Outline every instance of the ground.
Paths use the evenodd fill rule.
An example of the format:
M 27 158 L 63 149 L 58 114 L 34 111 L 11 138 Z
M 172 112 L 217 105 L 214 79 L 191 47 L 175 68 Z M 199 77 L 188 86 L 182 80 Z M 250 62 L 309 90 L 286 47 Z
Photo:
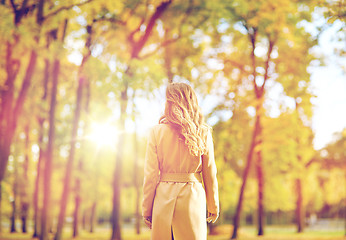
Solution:
M 238 240 L 346 240 L 345 229 L 333 230 L 315 230 L 308 229 L 303 233 L 295 233 L 295 226 L 269 226 L 265 228 L 265 236 L 259 237 L 256 236 L 256 229 L 253 227 L 244 227 L 240 229 Z M 92 234 L 82 231 L 78 238 L 72 238 L 70 232 L 64 232 L 64 240 L 110 240 L 110 230 L 98 229 L 97 232 Z M 124 240 L 150 240 L 150 231 L 144 228 L 143 227 L 141 235 L 135 235 L 133 228 L 124 228 L 122 234 Z M 0 235 L 0 240 L 35 240 L 31 238 L 32 233 L 25 234 L 19 233 L 9 233 L 4 230 Z M 218 235 L 208 236 L 208 240 L 230 240 L 230 226 L 225 225 L 217 228 Z

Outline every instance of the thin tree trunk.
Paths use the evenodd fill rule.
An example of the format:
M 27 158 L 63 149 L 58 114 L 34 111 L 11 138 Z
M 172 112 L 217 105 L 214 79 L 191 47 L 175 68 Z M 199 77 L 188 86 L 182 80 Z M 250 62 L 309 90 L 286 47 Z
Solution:
M 56 99 L 58 82 L 58 78 L 60 71 L 60 61 L 57 59 L 55 59 L 53 65 L 52 84 L 51 99 L 50 103 L 49 120 L 49 131 L 48 138 L 47 155 L 45 159 L 44 175 L 43 202 L 42 216 L 41 227 L 41 233 L 40 240 L 48 240 L 48 234 L 49 228 L 48 223 L 50 219 L 51 194 L 51 178 L 52 174 L 53 154 L 55 135 L 55 119 Z
M 11 205 L 12 203 L 12 210 L 11 219 L 11 223 L 10 232 L 13 233 L 17 232 L 16 229 L 16 194 L 14 194 L 14 200 L 13 198 Z
M 58 221 L 57 231 L 55 236 L 55 240 L 61 240 L 62 236 L 62 233 L 64 222 L 70 189 L 70 184 L 72 176 L 74 157 L 75 153 L 75 149 L 77 134 L 81 111 L 83 94 L 83 90 L 85 83 L 85 77 L 81 74 L 85 63 L 91 54 L 90 50 L 91 38 L 91 26 L 88 24 L 87 29 L 89 36 L 85 45 L 89 51 L 83 58 L 82 63 L 79 69 L 78 80 L 78 84 L 76 102 L 76 106 L 74 114 L 74 118 L 72 128 L 70 149 L 69 156 L 67 162 L 63 190 L 60 207 L 60 211 Z M 67 23 L 67 19 L 65 22 L 65 28 Z
M 87 214 L 87 210 L 85 210 L 83 211 L 82 226 L 83 230 L 86 230 L 86 226 Z
M 55 236 L 55 240 L 61 240 L 62 236 L 62 232 L 66 211 L 70 189 L 70 183 L 72 175 L 74 157 L 75 153 L 75 149 L 77 134 L 80 115 L 82 95 L 82 91 L 84 83 L 84 79 L 82 76 L 79 80 L 77 91 L 76 108 L 74 113 L 74 117 L 71 138 L 70 151 L 69 156 L 66 167 L 65 174 L 63 191 L 61 199 L 59 216 L 56 235 Z
M 81 186 L 81 180 L 79 176 L 76 177 L 75 202 L 74 220 L 73 229 L 73 237 L 77 237 L 79 233 L 78 229 L 80 212 L 81 198 L 80 190 Z M 90 90 L 90 84 L 88 78 L 85 78 L 85 83 L 86 97 L 84 109 L 84 112 L 86 116 L 85 119 L 85 123 L 83 133 L 84 135 L 88 132 L 89 124 L 88 118 L 89 114 Z M 91 49 L 90 51 L 92 36 L 92 25 L 88 25 L 87 30 L 88 36 L 85 44 L 85 48 L 89 51 L 87 55 L 83 57 L 82 66 L 83 66 L 88 58 L 91 54 Z M 85 156 L 83 149 L 86 149 L 84 137 L 81 143 L 82 147 L 81 154 L 82 154 L 79 160 L 78 165 L 78 170 L 80 174 L 82 173 L 83 169 L 83 164 Z M 81 69 L 80 72 L 82 71 Z
M 302 183 L 301 172 L 299 172 L 297 177 L 295 181 L 297 198 L 296 201 L 296 214 L 297 232 L 300 233 L 304 231 L 304 218 L 305 212 L 304 214 L 303 197 L 303 192 L 302 187 L 303 189 Z M 298 165 L 303 165 L 302 160 L 299 149 L 300 147 L 300 139 L 299 135 L 296 136 L 296 140 L 297 150 L 296 148 L 297 154 Z M 303 124 L 302 123 L 299 114 L 298 107 L 299 109 L 299 103 L 297 102 L 297 98 L 295 98 L 295 112 L 298 124 L 297 125 Z M 298 129 L 296 132 L 299 133 Z M 300 167 L 298 170 L 301 171 Z
M 23 183 L 25 186 L 22 193 L 21 198 L 21 212 L 22 228 L 22 232 L 25 233 L 27 232 L 27 221 L 29 206 L 28 195 L 27 191 L 29 184 L 28 172 L 29 164 L 29 160 L 30 156 L 29 155 L 31 150 L 29 145 L 30 139 L 29 133 L 30 134 L 29 128 L 29 124 L 27 123 L 25 127 L 25 137 L 26 135 L 25 142 L 25 160 L 23 165 L 24 177 L 24 183 Z
M 254 150 L 257 146 L 261 146 L 256 150 L 256 170 L 258 182 L 258 235 L 263 235 L 264 233 L 263 226 L 264 228 L 264 207 L 263 203 L 264 195 L 264 177 L 262 163 L 262 152 L 261 148 L 262 140 L 262 131 L 261 118 L 263 114 L 263 101 L 266 81 L 268 80 L 269 76 L 269 64 L 271 60 L 271 55 L 276 39 L 272 39 L 268 37 L 269 42 L 267 54 L 267 58 L 265 64 L 265 71 L 263 84 L 260 86 L 257 85 L 256 80 L 257 73 L 256 70 L 256 60 L 255 53 L 257 33 L 257 28 L 253 28 L 245 26 L 248 31 L 248 36 L 251 43 L 252 48 L 251 57 L 252 71 L 254 91 L 256 98 L 256 118 L 255 127 L 253 133 L 252 141 L 250 147 L 247 158 L 247 163 L 243 175 L 243 181 L 240 192 L 236 213 L 233 220 L 234 226 L 233 233 L 231 239 L 237 238 L 237 231 L 239 227 L 240 216 L 244 192 L 247 178 L 250 167 L 252 160 Z
M 297 200 L 296 203 L 296 212 L 297 228 L 297 232 L 300 233 L 304 231 L 304 220 L 303 201 L 302 186 L 301 179 L 299 178 L 297 178 L 295 183 L 296 183 Z
M 92 233 L 94 232 L 94 227 L 96 220 L 96 210 L 97 204 L 96 200 L 95 200 L 92 205 L 90 213 L 90 227 L 89 232 Z
M 260 236 L 264 234 L 263 230 L 264 218 L 264 207 L 263 203 L 264 187 L 264 177 L 262 165 L 262 152 L 261 148 L 262 142 L 262 130 L 261 119 L 259 116 L 258 121 L 258 131 L 256 143 L 256 149 L 257 147 L 256 156 L 256 168 L 258 183 L 258 235 Z
M 140 186 L 138 180 L 138 148 L 137 133 L 137 129 L 135 129 L 134 138 L 134 166 L 133 179 L 136 192 L 135 201 L 135 220 L 136 218 L 135 226 L 135 230 L 136 234 L 140 235 L 140 224 L 141 218 L 139 210 L 140 198 Z
M 35 181 L 35 185 L 33 198 L 34 210 L 34 229 L 33 238 L 35 238 L 39 237 L 40 228 L 39 223 L 40 225 L 39 216 L 40 218 L 39 207 L 39 199 L 40 183 L 42 168 L 42 162 L 44 162 L 44 152 L 42 148 L 42 143 L 41 141 L 39 156 L 37 164 L 37 173 Z
M 34 210 L 34 229 L 33 238 L 38 237 L 39 235 L 39 214 L 39 199 L 40 187 L 42 167 L 42 162 L 44 162 L 45 157 L 45 153 L 43 145 L 44 131 L 44 124 L 46 120 L 44 117 L 39 116 L 37 119 L 38 120 L 39 128 L 39 135 L 38 139 L 39 151 L 39 155 L 36 172 L 37 172 L 36 178 L 35 181 L 35 185 L 33 198 Z M 48 95 L 48 87 L 50 68 L 50 62 L 46 57 L 45 62 L 44 78 L 43 80 L 44 92 L 41 98 L 41 103 L 45 103 L 47 101 Z M 47 37 L 47 49 L 49 46 L 49 37 Z
M 233 232 L 231 238 L 232 239 L 236 239 L 237 237 L 238 229 L 240 225 L 240 218 L 242 207 L 244 194 L 249 172 L 251 167 L 253 156 L 254 149 L 256 145 L 256 141 L 259 129 L 259 116 L 256 115 L 256 120 L 253 132 L 250 148 L 247 157 L 247 162 L 244 170 L 242 179 L 242 183 L 239 196 L 235 215 L 233 219 Z M 258 114 L 257 110 L 255 114 Z
M 112 233 L 111 240 L 121 240 L 120 212 L 120 203 L 121 181 L 122 166 L 123 158 L 123 154 L 125 138 L 126 134 L 125 133 L 125 117 L 128 100 L 127 92 L 128 86 L 126 85 L 124 90 L 121 93 L 121 101 L 120 106 L 121 104 L 120 121 L 119 128 L 120 132 L 118 140 L 116 159 L 116 164 L 114 173 L 113 188 L 113 198 L 112 223 Z
M 6 44 L 6 57 L 5 66 L 7 74 L 7 78 L 5 82 L 5 87 L 0 92 L 0 97 L 2 101 L 0 112 L 0 184 L 4 178 L 7 167 L 8 159 L 10 152 L 10 148 L 16 128 L 17 121 L 21 113 L 23 106 L 36 64 L 37 53 L 33 50 L 31 52 L 29 63 L 27 67 L 20 91 L 15 105 L 13 96 L 14 90 L 14 83 L 20 68 L 21 63 L 19 59 L 12 59 L 12 52 L 19 41 L 19 36 L 15 33 L 13 36 L 14 42 L 13 44 L 8 41 Z M 13 7 L 14 19 L 14 25 L 18 27 L 25 13 L 25 9 L 28 1 L 24 0 L 21 6 Z
M 80 178 L 77 178 L 76 181 L 75 202 L 75 206 L 73 222 L 73 236 L 74 238 L 78 236 L 79 232 L 78 230 L 79 216 L 79 212 L 81 200 L 80 193 Z M 78 169 L 80 173 L 82 170 L 82 163 L 80 160 L 79 165 Z
M 12 58 L 13 47 L 14 47 L 11 43 L 7 42 L 6 49 L 6 70 L 7 76 L 4 87 L 1 91 L 1 100 L 0 123 L 0 183 L 4 178 L 5 172 L 7 168 L 8 159 L 10 152 L 10 147 L 12 139 L 11 138 L 11 131 L 12 133 L 11 127 L 14 96 L 14 83 L 19 70 L 20 61 Z
M 18 168 L 17 164 L 18 162 L 17 157 L 14 157 L 14 174 L 13 191 L 12 208 L 11 222 L 10 231 L 12 233 L 18 232 L 16 230 L 16 215 L 17 209 L 16 211 L 16 206 L 18 191 Z
M 1 207 L 2 203 L 2 184 L 0 181 L 0 235 L 1 237 L 2 229 L 2 205 Z

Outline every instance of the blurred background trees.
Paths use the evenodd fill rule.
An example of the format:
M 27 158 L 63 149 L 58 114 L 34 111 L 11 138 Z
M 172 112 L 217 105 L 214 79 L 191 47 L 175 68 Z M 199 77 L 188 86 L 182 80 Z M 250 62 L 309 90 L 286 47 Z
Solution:
M 150 127 L 144 120 L 161 115 L 164 103 L 164 88 L 167 83 L 177 81 L 189 82 L 196 90 L 208 122 L 213 126 L 216 158 L 219 171 L 221 214 L 218 224 L 233 224 L 230 237 L 236 238 L 239 226 L 246 224 L 257 224 L 259 236 L 265 234 L 265 224 L 296 224 L 298 232 L 302 232 L 310 216 L 341 218 L 345 215 L 345 130 L 340 131 L 332 142 L 320 150 L 314 149 L 312 123 L 314 97 L 309 69 L 313 62 L 324 61 L 312 51 L 318 43 L 319 34 L 336 22 L 342 25 L 340 41 L 344 41 L 345 11 L 342 1 L 214 1 L 201 0 L 125 1 L 88 0 L 84 1 L 11 1 L 0 3 L 0 169 L 0 231 L 32 231 L 35 238 L 46 239 L 51 232 L 57 240 L 61 239 L 64 228 L 71 228 L 73 236 L 79 236 L 79 230 L 94 232 L 97 225 L 107 224 L 112 230 L 111 239 L 122 239 L 122 224 L 136 223 L 135 233 L 140 233 L 140 206 L 143 160 L 146 143 L 146 130 Z M 327 19 L 327 23 L 314 36 L 309 28 L 317 16 Z M 339 56 L 344 56 L 343 48 L 335 50 Z

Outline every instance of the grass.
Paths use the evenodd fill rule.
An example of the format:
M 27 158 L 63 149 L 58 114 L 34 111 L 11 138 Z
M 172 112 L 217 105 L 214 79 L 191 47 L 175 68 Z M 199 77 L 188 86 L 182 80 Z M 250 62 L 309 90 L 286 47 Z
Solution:
M 260 237 L 256 236 L 256 227 L 242 227 L 239 232 L 239 236 L 238 240 L 346 240 L 345 232 L 340 230 L 336 231 L 320 230 L 307 230 L 302 233 L 295 233 L 295 226 L 267 226 L 265 229 L 265 236 Z M 66 231 L 64 234 L 64 240 L 110 240 L 110 230 L 105 230 L 99 229 L 96 233 L 91 234 L 87 232 L 81 231 L 79 238 L 72 238 L 71 233 Z M 129 229 L 124 229 L 122 233 L 123 240 L 150 240 L 150 231 L 144 228 L 141 235 L 136 235 L 133 229 Z M 223 225 L 216 228 L 217 235 L 208 236 L 208 240 L 230 240 L 231 225 Z M 4 232 L 0 234 L 0 240 L 32 240 L 32 233 L 23 234 L 21 233 L 12 233 Z M 53 239 L 52 235 L 51 239 Z

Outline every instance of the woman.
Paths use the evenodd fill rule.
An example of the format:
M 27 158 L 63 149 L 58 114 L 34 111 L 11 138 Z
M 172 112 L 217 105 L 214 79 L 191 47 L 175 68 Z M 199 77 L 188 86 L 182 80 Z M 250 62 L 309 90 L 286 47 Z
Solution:
M 156 240 L 169 240 L 174 236 L 175 240 L 207 240 L 207 231 L 206 220 L 214 223 L 218 219 L 219 210 L 218 187 L 212 137 L 210 127 L 205 123 L 194 92 L 189 85 L 182 83 L 173 83 L 168 85 L 166 92 L 166 102 L 165 111 L 158 124 L 152 128 L 149 135 L 144 171 L 143 199 L 142 212 L 145 222 L 152 230 L 151 239 Z M 209 217 L 206 219 L 206 203 Z M 202 184 L 202 177 L 204 186 Z

